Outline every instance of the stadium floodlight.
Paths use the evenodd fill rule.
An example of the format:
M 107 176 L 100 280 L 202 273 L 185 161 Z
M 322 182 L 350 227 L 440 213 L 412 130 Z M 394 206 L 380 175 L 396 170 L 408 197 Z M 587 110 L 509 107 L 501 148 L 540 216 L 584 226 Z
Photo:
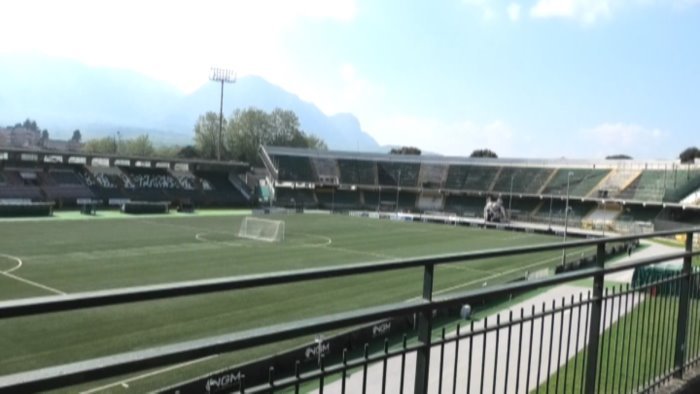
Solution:
M 216 150 L 217 156 L 217 160 L 221 161 L 222 132 L 223 116 L 223 107 L 224 87 L 224 83 L 236 83 L 236 74 L 232 70 L 220 68 L 216 68 L 212 67 L 210 71 L 209 79 L 212 81 L 220 82 L 221 85 L 220 102 L 219 131 L 218 134 Z
M 563 243 L 566 243 L 568 227 L 569 200 L 570 182 L 570 178 L 575 174 L 570 170 L 567 175 L 566 203 L 565 206 L 565 217 L 564 232 Z M 562 264 L 566 264 L 566 248 L 562 248 Z
M 396 200 L 396 211 L 398 214 L 399 208 L 399 199 L 400 183 L 401 171 L 402 170 L 398 169 L 397 174 L 397 181 Z
M 511 176 L 510 185 L 509 199 L 508 214 L 508 219 L 509 221 L 512 220 L 512 211 L 511 209 L 512 205 L 513 185 L 515 173 L 514 172 Z

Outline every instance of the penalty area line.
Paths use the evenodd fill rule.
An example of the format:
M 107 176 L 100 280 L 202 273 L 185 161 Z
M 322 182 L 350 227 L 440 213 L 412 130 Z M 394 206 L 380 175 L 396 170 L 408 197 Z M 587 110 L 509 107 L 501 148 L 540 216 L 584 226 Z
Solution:
M 20 268 L 23 264 L 23 262 L 19 257 L 6 254 L 0 253 L 0 257 L 4 257 L 8 259 L 14 260 L 18 263 L 17 264 L 16 266 L 10 269 L 0 272 L 9 273 L 10 273 Z
M 27 279 L 20 277 L 8 272 L 0 272 L 0 274 L 15 280 L 46 290 L 56 294 L 63 295 L 67 295 L 67 293 L 57 289 Z
M 497 278 L 501 276 L 513 273 L 520 271 L 525 268 L 530 268 L 543 265 L 561 258 L 560 256 L 555 257 L 539 261 L 535 263 L 523 266 L 518 267 L 513 269 L 501 272 L 492 275 L 468 282 L 436 291 L 433 294 L 435 295 L 444 293 L 461 288 L 474 284 L 481 282 L 485 282 L 491 279 Z
M 63 295 L 67 295 L 67 293 L 49 286 L 23 278 L 11 273 L 21 268 L 23 264 L 22 260 L 18 257 L 10 255 L 0 253 L 0 256 L 16 261 L 17 265 L 10 269 L 4 271 L 0 271 L 0 275 L 1 274 L 7 277 L 24 283 L 45 290 L 49 291 L 56 294 Z
M 172 366 L 157 370 L 123 380 L 87 390 L 79 393 L 82 394 L 89 394 L 97 392 L 118 386 L 123 386 L 129 388 L 126 384 L 131 382 L 160 374 L 191 365 L 214 358 L 219 355 L 212 355 L 205 357 L 201 358 L 178 364 Z

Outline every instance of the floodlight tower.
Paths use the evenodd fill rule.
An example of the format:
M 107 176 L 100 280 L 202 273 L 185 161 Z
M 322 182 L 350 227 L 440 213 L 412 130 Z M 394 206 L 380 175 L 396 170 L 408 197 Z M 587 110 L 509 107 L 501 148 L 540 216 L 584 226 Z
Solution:
M 565 217 L 564 232 L 563 243 L 566 243 L 568 226 L 568 216 L 570 207 L 569 202 L 570 180 L 574 173 L 570 171 L 567 176 L 566 202 L 565 211 Z M 566 261 L 566 246 L 562 250 L 562 264 L 565 265 Z
M 233 71 L 229 69 L 217 68 L 212 67 L 210 71 L 209 79 L 212 81 L 220 82 L 221 86 L 220 101 L 219 132 L 218 134 L 216 150 L 217 156 L 217 160 L 221 161 L 222 132 L 223 116 L 223 107 L 224 87 L 224 83 L 236 83 L 236 75 Z
M 398 169 L 397 172 L 397 180 L 396 199 L 396 211 L 398 214 L 399 208 L 399 197 L 400 185 L 401 169 Z

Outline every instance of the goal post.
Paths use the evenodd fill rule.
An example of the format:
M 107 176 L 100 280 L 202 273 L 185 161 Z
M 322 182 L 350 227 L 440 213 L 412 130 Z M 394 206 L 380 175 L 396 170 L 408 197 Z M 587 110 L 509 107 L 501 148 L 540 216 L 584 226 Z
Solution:
M 240 227 L 238 235 L 241 238 L 270 242 L 280 242 L 284 240 L 285 234 L 285 222 L 281 220 L 272 220 L 248 216 L 243 219 Z

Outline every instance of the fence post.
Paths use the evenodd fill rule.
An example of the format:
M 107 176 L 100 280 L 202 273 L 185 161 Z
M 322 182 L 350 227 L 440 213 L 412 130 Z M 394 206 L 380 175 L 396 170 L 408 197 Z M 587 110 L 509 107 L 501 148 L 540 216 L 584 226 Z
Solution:
M 418 340 L 424 345 L 417 350 L 415 381 L 414 390 L 414 394 L 423 394 L 428 392 L 428 380 L 430 364 L 430 351 L 432 327 L 432 310 L 428 310 L 418 314 Z M 434 264 L 428 264 L 424 266 L 423 289 L 423 299 L 427 301 L 432 301 L 433 286 L 434 268 Z
M 687 330 L 689 310 L 689 293 L 692 269 L 692 256 L 685 256 L 683 262 L 682 274 L 680 286 L 679 303 L 675 349 L 675 370 L 674 377 L 681 379 L 683 375 L 683 369 L 686 356 L 687 344 Z M 693 233 L 689 231 L 686 235 L 685 248 L 686 252 L 691 252 L 693 245 Z
M 589 307 L 590 310 L 589 335 L 587 362 L 585 380 L 585 393 L 590 394 L 595 394 L 598 363 L 598 351 L 600 335 L 601 314 L 603 301 L 604 273 L 601 272 L 594 275 L 593 288 L 592 290 L 593 300 Z M 605 242 L 597 243 L 596 262 L 596 267 L 601 270 L 604 268 L 605 256 Z

